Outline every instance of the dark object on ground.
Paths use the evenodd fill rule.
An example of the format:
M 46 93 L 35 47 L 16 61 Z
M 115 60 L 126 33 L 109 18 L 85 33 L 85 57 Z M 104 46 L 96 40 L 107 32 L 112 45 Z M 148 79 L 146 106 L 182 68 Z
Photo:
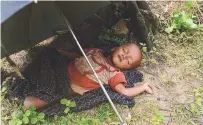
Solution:
M 64 113 L 65 106 L 60 104 L 60 99 L 67 97 L 67 92 L 69 84 L 68 85 L 67 71 L 65 67 L 68 60 L 57 52 L 56 49 L 45 48 L 40 54 L 32 64 L 27 67 L 23 74 L 26 79 L 21 79 L 17 77 L 13 77 L 9 80 L 8 85 L 8 94 L 9 98 L 18 98 L 23 99 L 27 96 L 33 96 L 45 100 L 51 104 L 48 107 L 42 110 L 40 110 L 49 116 L 58 115 L 63 115 Z M 75 96 L 68 99 L 72 100 L 76 102 L 77 106 L 70 110 L 76 112 L 82 110 L 89 109 L 98 104 L 102 102 L 106 102 L 108 101 L 106 97 L 101 88 L 99 88 L 92 91 L 86 93 L 82 96 Z M 130 106 L 134 106 L 135 103 L 133 99 L 124 95 L 114 92 L 109 86 L 105 86 L 106 90 L 113 101 L 120 104 L 124 104 Z M 134 83 L 142 81 L 143 75 L 139 71 L 133 70 L 128 71 L 123 71 L 127 79 L 128 87 L 132 87 Z M 103 45 L 108 43 L 110 48 L 114 46 L 119 43 L 111 44 L 114 42 L 105 42 L 99 41 L 102 43 L 95 42 Z M 94 47 L 99 46 L 95 44 Z M 101 49 L 103 48 L 101 45 Z

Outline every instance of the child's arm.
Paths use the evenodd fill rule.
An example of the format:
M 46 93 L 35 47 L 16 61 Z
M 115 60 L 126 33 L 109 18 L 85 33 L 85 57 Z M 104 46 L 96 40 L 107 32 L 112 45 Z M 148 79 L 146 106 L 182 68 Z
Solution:
M 116 86 L 115 85 L 115 90 L 116 92 L 132 97 L 130 96 L 135 96 L 145 91 L 145 92 L 152 93 L 152 90 L 148 83 L 143 84 L 134 86 L 133 88 L 125 88 L 125 86 L 121 83 L 119 84 Z

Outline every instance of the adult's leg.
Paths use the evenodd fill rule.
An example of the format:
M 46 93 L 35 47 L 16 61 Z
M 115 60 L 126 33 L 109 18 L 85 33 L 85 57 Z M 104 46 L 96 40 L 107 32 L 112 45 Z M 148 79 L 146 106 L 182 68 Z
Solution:
M 29 96 L 28 95 L 24 101 L 24 105 L 25 109 L 27 109 L 32 105 L 34 105 L 37 110 L 43 108 L 49 104 L 45 101 L 35 97 Z

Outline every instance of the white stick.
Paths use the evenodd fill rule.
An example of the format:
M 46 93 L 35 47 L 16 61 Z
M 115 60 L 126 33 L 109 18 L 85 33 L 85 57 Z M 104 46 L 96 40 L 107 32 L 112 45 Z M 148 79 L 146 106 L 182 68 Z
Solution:
M 80 50 L 88 63 L 96 78 L 99 84 L 106 96 L 109 102 L 117 115 L 119 117 L 121 124 L 125 124 L 119 113 L 113 103 L 107 92 L 104 87 L 97 74 L 93 68 L 91 64 L 83 50 L 78 41 L 70 25 L 70 24 L 64 15 L 62 14 L 63 17 L 65 22 L 66 22 L 67 25 L 77 44 Z

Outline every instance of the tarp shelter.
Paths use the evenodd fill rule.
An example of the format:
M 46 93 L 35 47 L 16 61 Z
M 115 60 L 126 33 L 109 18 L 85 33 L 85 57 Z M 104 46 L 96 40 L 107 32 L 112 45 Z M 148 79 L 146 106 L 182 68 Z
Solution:
M 122 14 L 126 17 L 130 19 L 128 24 L 128 28 L 135 36 L 139 42 L 146 42 L 148 49 L 152 48 L 152 43 L 148 35 L 149 31 L 155 27 L 155 20 L 147 3 L 143 1 L 138 1 L 134 2 L 130 1 L 111 2 L 105 1 L 38 1 L 37 4 L 32 1 L 1 1 L 1 42 L 6 50 L 8 55 L 12 54 L 19 51 L 30 47 L 56 34 L 57 31 L 67 30 L 67 27 L 61 15 L 61 11 L 69 21 L 76 32 L 76 35 L 79 39 L 81 44 L 85 44 L 87 45 L 100 34 L 103 27 L 108 28 L 112 26 L 121 18 L 116 15 Z M 62 43 L 61 46 L 66 46 L 66 49 L 72 49 L 76 47 L 74 40 L 68 39 L 66 43 Z M 5 57 L 5 53 L 4 49 L 1 49 L 1 58 Z M 60 42 L 57 41 L 57 44 L 60 45 Z M 83 22 L 87 20 L 87 22 Z
M 29 1 L 1 1 L 1 39 L 1 43 L 5 48 L 8 54 L 11 54 L 34 45 L 56 34 L 57 31 L 67 30 L 67 27 L 61 15 L 61 11 L 73 26 L 76 27 L 80 24 L 84 22 L 87 17 L 92 16 L 95 12 L 109 4 L 109 2 L 90 1 L 90 2 L 81 1 L 79 2 L 75 1 L 69 2 L 65 1 L 61 2 L 43 1 L 36 3 Z M 6 56 L 5 55 L 4 49 L 2 47 L 1 56 L 2 57 Z M 70 42 L 69 47 L 70 48 L 72 47 Z

